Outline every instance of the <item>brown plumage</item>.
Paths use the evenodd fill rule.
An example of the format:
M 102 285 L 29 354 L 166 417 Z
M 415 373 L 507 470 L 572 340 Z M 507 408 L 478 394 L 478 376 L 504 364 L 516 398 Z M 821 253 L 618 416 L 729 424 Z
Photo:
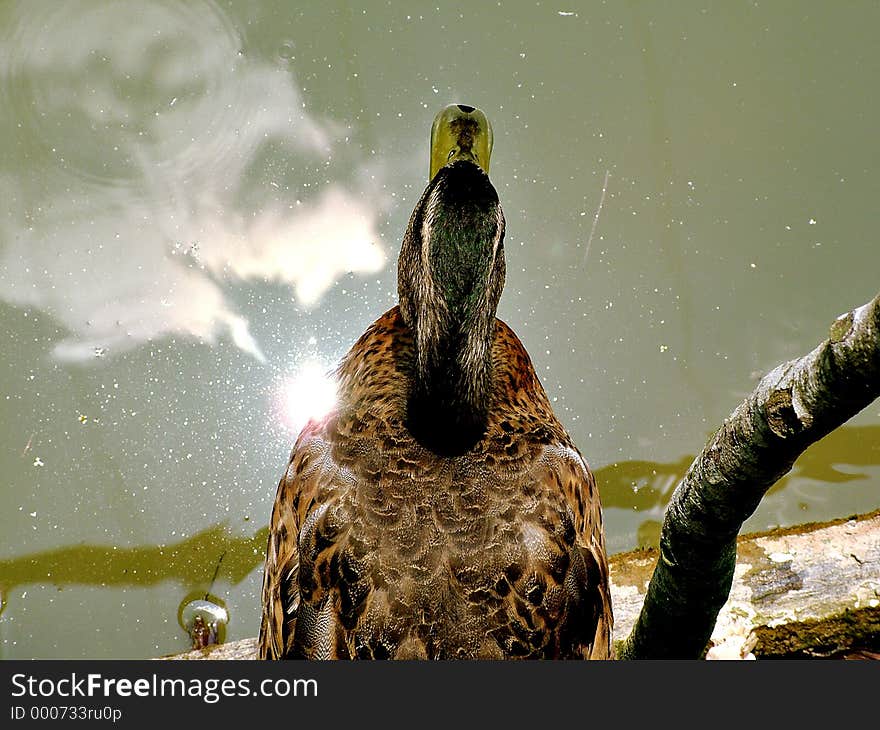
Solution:
M 338 405 L 324 420 L 309 423 L 299 436 L 278 490 L 271 520 L 264 579 L 260 658 L 609 658 L 611 615 L 600 502 L 593 475 L 554 415 L 528 355 L 513 331 L 494 316 L 503 281 L 503 215 L 487 174 L 471 160 L 453 159 L 430 183 L 414 212 L 402 246 L 399 277 L 401 303 L 371 324 L 337 369 Z M 459 261 L 466 274 L 449 272 Z

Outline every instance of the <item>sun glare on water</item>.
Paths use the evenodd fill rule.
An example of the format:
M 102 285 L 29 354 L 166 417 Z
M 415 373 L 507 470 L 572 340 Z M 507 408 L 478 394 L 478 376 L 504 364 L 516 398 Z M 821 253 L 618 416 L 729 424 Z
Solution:
M 283 413 L 285 423 L 297 434 L 311 420 L 321 420 L 333 409 L 337 399 L 336 383 L 325 367 L 316 362 L 307 362 L 292 376 L 284 380 L 282 385 Z

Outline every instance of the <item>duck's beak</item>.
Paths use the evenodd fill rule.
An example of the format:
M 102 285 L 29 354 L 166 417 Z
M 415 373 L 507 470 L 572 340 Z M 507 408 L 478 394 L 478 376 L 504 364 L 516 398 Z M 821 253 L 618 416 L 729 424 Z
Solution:
M 492 128 L 486 116 L 481 110 L 463 104 L 452 104 L 440 111 L 435 118 L 431 134 L 430 180 L 432 180 L 439 170 L 446 165 L 459 160 L 467 160 L 476 164 L 488 174 L 493 141 Z

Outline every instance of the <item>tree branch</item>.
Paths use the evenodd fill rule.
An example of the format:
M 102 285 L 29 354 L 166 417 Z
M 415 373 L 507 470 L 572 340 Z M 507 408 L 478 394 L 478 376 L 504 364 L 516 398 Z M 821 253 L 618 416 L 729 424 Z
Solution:
M 753 513 L 766 491 L 791 468 L 797 457 L 811 444 L 828 434 L 880 396 L 880 294 L 869 303 L 838 318 L 831 326 L 829 338 L 809 354 L 779 366 L 765 376 L 751 394 L 731 413 L 691 466 L 674 493 L 665 514 L 660 541 L 660 554 L 639 618 L 619 654 L 620 659 L 659 658 L 698 658 L 703 654 L 719 612 L 730 591 L 736 557 L 736 537 L 744 521 Z

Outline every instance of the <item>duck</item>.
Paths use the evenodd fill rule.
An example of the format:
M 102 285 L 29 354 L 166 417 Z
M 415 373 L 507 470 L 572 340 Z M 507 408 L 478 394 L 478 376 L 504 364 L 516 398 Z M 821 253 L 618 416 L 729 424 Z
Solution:
M 398 303 L 368 327 L 335 369 L 337 403 L 325 417 L 310 421 L 300 432 L 277 490 L 271 517 L 264 572 L 259 652 L 260 659 L 611 659 L 612 615 L 600 496 L 591 470 L 554 413 L 525 347 L 510 327 L 495 316 L 505 280 L 504 238 L 506 225 L 498 194 L 488 175 L 494 132 L 484 112 L 472 106 L 453 103 L 438 113 L 432 126 L 429 180 L 408 221 L 398 260 Z

